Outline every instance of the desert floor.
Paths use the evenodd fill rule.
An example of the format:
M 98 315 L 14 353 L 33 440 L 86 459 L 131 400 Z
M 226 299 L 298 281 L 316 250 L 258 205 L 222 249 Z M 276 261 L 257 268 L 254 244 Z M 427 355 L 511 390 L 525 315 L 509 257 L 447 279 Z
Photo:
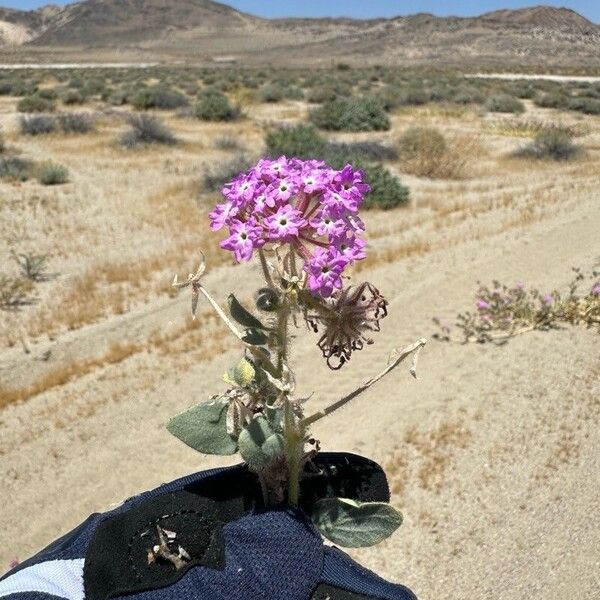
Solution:
M 525 141 L 489 126 L 496 118 L 469 110 L 445 113 L 425 107 L 396 112 L 392 132 L 369 136 L 389 142 L 407 125 L 421 123 L 477 138 L 479 145 L 469 177 L 461 181 L 433 180 L 400 174 L 413 193 L 410 208 L 365 214 L 371 256 L 355 277 L 368 277 L 390 300 L 390 312 L 374 345 L 357 354 L 346 367 L 332 375 L 322 362 L 312 334 L 300 329 L 292 351 L 303 393 L 315 392 L 310 404 L 317 409 L 351 389 L 382 367 L 390 350 L 424 337 L 430 338 L 420 357 L 417 381 L 403 368 L 314 429 L 324 449 L 363 453 L 387 466 L 395 503 L 404 513 L 405 522 L 392 538 L 379 547 L 351 552 L 365 565 L 411 588 L 422 599 L 597 599 L 600 587 L 600 347 L 596 331 L 573 327 L 518 336 L 505 345 L 446 343 L 432 339 L 434 315 L 447 320 L 472 306 L 476 281 L 522 282 L 545 290 L 566 288 L 574 266 L 589 270 L 600 262 L 600 118 L 574 116 L 529 107 L 528 117 L 585 124 L 584 156 L 568 164 L 508 159 L 505 154 Z M 196 324 L 190 320 L 188 295 L 174 296 L 168 287 L 173 275 L 193 271 L 200 247 L 208 256 L 207 287 L 223 300 L 232 288 L 242 298 L 250 298 L 256 266 L 234 266 L 217 248 L 218 237 L 208 232 L 206 214 L 214 198 L 198 195 L 197 184 L 205 164 L 224 161 L 229 153 L 213 149 L 216 136 L 234 135 L 248 148 L 260 148 L 263 126 L 268 120 L 294 121 L 306 110 L 300 103 L 248 107 L 249 118 L 239 124 L 205 125 L 169 116 L 166 120 L 184 142 L 175 148 L 126 151 L 113 144 L 124 125 L 117 115 L 104 115 L 96 134 L 86 136 L 26 138 L 17 134 L 13 100 L 1 99 L 0 118 L 7 142 L 35 160 L 53 159 L 70 167 L 71 183 L 51 188 L 34 183 L 0 183 L 0 254 L 8 259 L 10 249 L 48 254 L 57 277 L 36 287 L 39 301 L 17 313 L 0 313 L 0 397 L 5 394 L 0 416 L 0 532 L 0 573 L 12 557 L 25 558 L 94 512 L 109 508 L 129 496 L 189 472 L 232 461 L 202 458 L 169 435 L 164 426 L 170 416 L 222 389 L 221 375 L 239 352 L 203 304 Z

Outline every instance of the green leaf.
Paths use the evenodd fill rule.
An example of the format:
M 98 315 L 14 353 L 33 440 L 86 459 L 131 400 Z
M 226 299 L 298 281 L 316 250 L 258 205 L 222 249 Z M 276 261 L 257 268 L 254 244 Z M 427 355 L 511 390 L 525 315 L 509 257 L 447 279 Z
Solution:
M 253 345 L 260 346 L 266 344 L 268 340 L 267 336 L 261 331 L 257 329 L 249 328 L 251 329 L 247 329 L 242 339 L 245 343 Z
M 189 446 L 199 452 L 207 454 L 228 455 L 234 454 L 237 450 L 236 441 L 228 434 L 226 426 L 226 417 L 229 401 L 222 398 L 218 398 L 213 401 L 205 402 L 193 407 L 171 419 L 167 426 L 168 431 Z
M 344 498 L 323 498 L 315 503 L 312 511 L 311 518 L 324 537 L 343 547 L 365 547 L 375 545 L 390 536 L 402 523 L 402 514 L 387 503 L 373 502 L 359 502 Z
M 273 459 L 282 454 L 284 450 L 284 441 L 282 435 L 274 432 L 265 416 L 258 416 L 249 423 L 247 427 L 243 429 L 239 436 L 238 442 L 240 453 L 245 462 L 251 467 L 256 470 L 261 470 L 267 467 L 271 463 Z
M 245 358 L 242 358 L 234 368 L 230 369 L 223 376 L 224 381 L 229 384 L 241 387 L 247 387 L 253 382 L 256 372 L 253 364 Z
M 255 329 L 261 329 L 263 330 L 268 329 L 259 320 L 246 309 L 245 309 L 232 293 L 228 297 L 229 310 L 232 316 L 236 321 L 245 327 Z

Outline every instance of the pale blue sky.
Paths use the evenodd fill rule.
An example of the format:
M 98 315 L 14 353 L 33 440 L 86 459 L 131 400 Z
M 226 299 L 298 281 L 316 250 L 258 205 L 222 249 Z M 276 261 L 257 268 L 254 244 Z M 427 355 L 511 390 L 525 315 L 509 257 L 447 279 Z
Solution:
M 518 8 L 535 5 L 536 3 L 519 0 L 414 0 L 408 1 L 388 0 L 299 0 L 295 1 L 277 0 L 232 0 L 225 3 L 252 14 L 268 17 L 305 16 L 321 17 L 326 16 L 347 16 L 359 18 L 413 14 L 417 12 L 428 12 L 443 16 L 451 15 L 464 16 L 476 15 L 501 8 Z M 565 0 L 556 2 L 552 0 L 541 0 L 538 4 L 542 4 L 572 8 L 596 23 L 600 23 L 600 0 Z M 0 0 L 0 5 L 23 9 L 29 9 L 51 3 L 47 0 Z M 68 2 L 57 1 L 56 4 L 64 4 Z

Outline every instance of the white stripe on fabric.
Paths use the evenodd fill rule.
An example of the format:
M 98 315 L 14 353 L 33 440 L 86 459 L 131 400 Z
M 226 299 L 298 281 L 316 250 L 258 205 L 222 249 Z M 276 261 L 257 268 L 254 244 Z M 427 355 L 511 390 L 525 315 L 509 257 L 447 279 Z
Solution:
M 83 568 L 85 559 L 75 559 L 73 560 L 58 560 L 42 562 L 22 569 L 0 582 L 0 597 L 6 596 L 10 594 L 25 592 L 40 592 L 50 594 L 68 600 L 84 600 Z

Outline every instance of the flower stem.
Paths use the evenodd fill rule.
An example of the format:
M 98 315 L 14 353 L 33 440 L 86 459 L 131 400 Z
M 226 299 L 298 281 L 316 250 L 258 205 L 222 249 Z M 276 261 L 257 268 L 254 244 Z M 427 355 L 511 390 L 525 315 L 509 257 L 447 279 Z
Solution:
M 298 507 L 299 497 L 299 490 L 300 468 L 302 435 L 295 418 L 292 399 L 288 392 L 283 392 L 284 416 L 284 436 L 286 444 L 286 458 L 288 470 L 288 503 L 294 507 Z M 282 304 L 278 314 L 277 328 L 278 350 L 277 370 L 279 377 L 283 377 L 284 367 L 287 361 L 289 346 L 289 334 L 288 329 L 290 314 L 289 300 L 286 299 Z

